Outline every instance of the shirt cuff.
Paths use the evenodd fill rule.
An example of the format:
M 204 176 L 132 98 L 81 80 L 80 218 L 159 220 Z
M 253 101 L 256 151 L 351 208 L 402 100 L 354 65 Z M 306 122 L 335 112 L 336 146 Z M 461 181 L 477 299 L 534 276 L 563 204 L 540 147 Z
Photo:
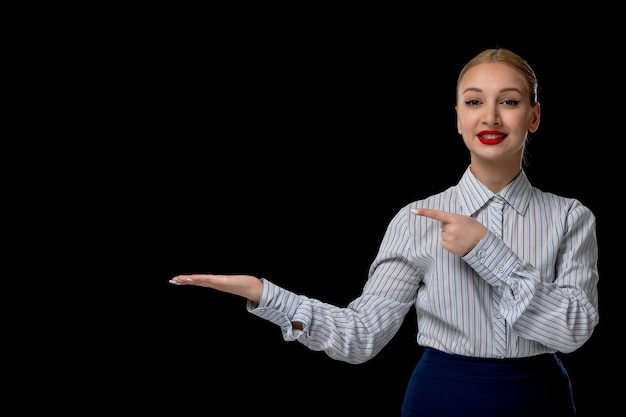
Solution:
M 280 327 L 283 334 L 284 339 L 288 341 L 296 340 L 303 332 L 293 328 L 292 322 L 299 304 L 299 298 L 296 294 L 282 288 L 263 278 L 262 277 L 263 286 L 260 301 L 258 304 L 248 300 L 246 306 L 248 312 L 272 323 Z
M 486 236 L 467 254 L 463 258 L 476 272 L 492 286 L 497 286 L 503 281 L 509 283 L 508 278 L 520 261 L 514 252 L 499 238 L 493 232 L 488 232 Z

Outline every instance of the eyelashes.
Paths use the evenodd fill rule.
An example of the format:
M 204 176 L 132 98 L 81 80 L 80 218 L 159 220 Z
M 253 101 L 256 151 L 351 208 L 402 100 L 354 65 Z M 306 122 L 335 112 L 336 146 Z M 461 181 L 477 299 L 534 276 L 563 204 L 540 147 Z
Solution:
M 508 100 L 503 100 L 498 103 L 508 107 L 515 107 L 519 106 L 520 100 L 506 99 Z M 483 102 L 477 99 L 469 99 L 464 101 L 465 105 L 466 105 L 470 107 L 475 107 L 480 105 L 484 103 Z

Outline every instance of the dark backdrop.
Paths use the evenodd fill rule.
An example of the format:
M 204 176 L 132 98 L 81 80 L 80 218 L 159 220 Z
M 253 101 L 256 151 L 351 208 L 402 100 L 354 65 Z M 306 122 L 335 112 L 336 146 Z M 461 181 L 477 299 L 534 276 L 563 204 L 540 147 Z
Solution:
M 614 87 L 618 73 L 601 57 L 609 51 L 607 44 L 587 42 L 583 32 L 551 42 L 536 38 L 480 35 L 458 29 L 446 34 L 387 24 L 382 27 L 371 24 L 334 25 L 325 21 L 251 25 L 231 18 L 225 25 L 155 21 L 126 40 L 100 89 L 121 93 L 106 114 L 113 122 L 102 125 L 101 177 L 91 180 L 98 202 L 107 214 L 94 221 L 108 249 L 99 264 L 108 274 L 101 287 L 112 292 L 101 322 L 108 331 L 92 335 L 101 352 L 96 361 L 102 377 L 113 378 L 104 391 L 87 393 L 98 407 L 131 411 L 159 410 L 176 415 L 250 414 L 279 416 L 314 415 L 368 415 L 374 410 L 385 416 L 398 416 L 405 387 L 421 351 L 415 344 L 416 324 L 411 312 L 398 335 L 377 357 L 362 365 L 343 364 L 295 343 L 284 343 L 279 328 L 246 313 L 244 299 L 203 288 L 173 286 L 167 282 L 174 274 L 195 272 L 247 273 L 265 277 L 290 290 L 344 306 L 359 294 L 388 222 L 401 206 L 456 184 L 468 164 L 468 154 L 456 131 L 454 105 L 456 78 L 464 62 L 484 48 L 502 46 L 520 53 L 535 68 L 541 84 L 542 122 L 529 144 L 527 173 L 536 187 L 582 200 L 598 218 L 601 323 L 590 341 L 576 353 L 561 356 L 569 370 L 581 417 L 596 416 L 598 404 L 608 405 L 609 376 L 614 366 L 612 330 L 617 328 L 618 278 L 611 273 L 619 250 L 608 243 L 611 218 L 605 200 L 613 196 L 620 175 L 614 162 L 619 130 L 611 125 L 613 107 L 605 97 Z

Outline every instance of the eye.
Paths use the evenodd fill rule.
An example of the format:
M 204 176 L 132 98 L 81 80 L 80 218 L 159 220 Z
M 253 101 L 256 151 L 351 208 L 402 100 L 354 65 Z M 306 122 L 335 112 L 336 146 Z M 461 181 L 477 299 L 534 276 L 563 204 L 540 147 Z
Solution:
M 468 99 L 470 100 L 466 100 L 465 103 L 468 106 L 477 106 L 481 104 L 481 102 L 477 99 Z
M 520 100 L 517 100 L 510 99 L 502 101 L 502 105 L 503 104 L 507 106 L 516 107 L 520 102 Z

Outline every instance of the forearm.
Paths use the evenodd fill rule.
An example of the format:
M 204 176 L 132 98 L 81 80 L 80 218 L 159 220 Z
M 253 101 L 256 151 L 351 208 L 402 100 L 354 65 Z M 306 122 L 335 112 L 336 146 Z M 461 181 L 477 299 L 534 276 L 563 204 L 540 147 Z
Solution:
M 172 278 L 169 282 L 176 285 L 192 285 L 205 287 L 232 294 L 241 296 L 253 302 L 259 304 L 263 285 L 261 280 L 254 276 L 248 275 L 226 275 L 204 274 L 188 274 L 186 275 L 179 275 Z

